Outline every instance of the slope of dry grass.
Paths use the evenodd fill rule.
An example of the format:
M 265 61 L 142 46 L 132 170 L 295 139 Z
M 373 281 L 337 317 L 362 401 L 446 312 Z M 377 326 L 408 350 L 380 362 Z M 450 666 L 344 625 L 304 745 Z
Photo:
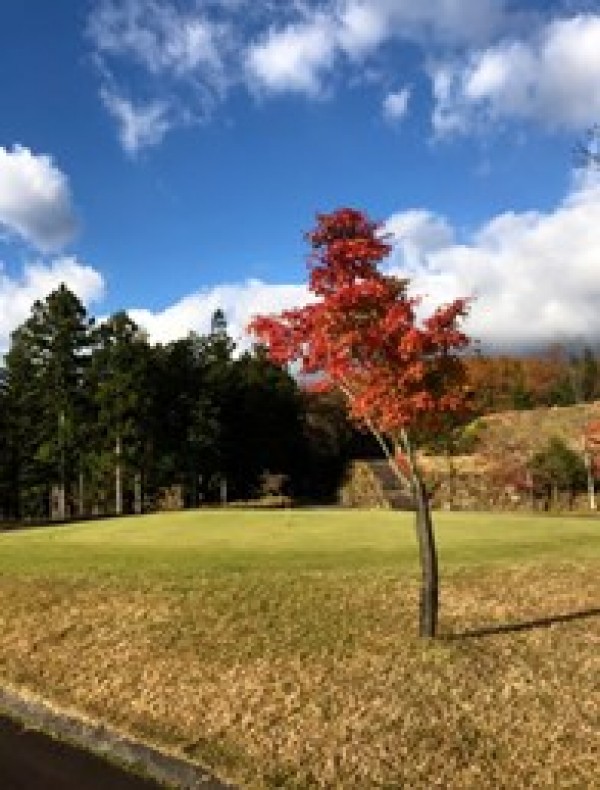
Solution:
M 552 437 L 560 437 L 575 450 L 581 453 L 583 431 L 586 424 L 593 420 L 600 420 L 600 402 L 594 402 L 565 407 L 547 407 L 528 410 L 500 412 L 480 418 L 477 422 L 478 426 L 477 435 L 479 439 L 476 445 L 477 452 L 485 457 L 505 459 L 513 455 L 525 460 L 545 446 Z

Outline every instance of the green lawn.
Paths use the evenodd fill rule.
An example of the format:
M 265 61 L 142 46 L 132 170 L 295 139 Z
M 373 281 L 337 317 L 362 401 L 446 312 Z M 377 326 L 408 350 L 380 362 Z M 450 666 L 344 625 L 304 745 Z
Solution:
M 177 513 L 0 534 L 0 678 L 196 759 L 245 788 L 433 788 L 593 787 L 600 785 L 597 746 L 600 736 L 600 519 L 447 513 L 435 514 L 442 569 L 441 639 L 431 644 L 415 639 L 418 567 L 411 515 L 385 512 L 301 511 L 253 512 L 232 510 Z M 577 615 L 545 627 L 477 636 L 463 635 L 476 629 L 541 620 L 559 615 Z
M 199 571 L 333 569 L 389 568 L 404 572 L 416 571 L 416 549 L 412 514 L 380 511 L 232 511 L 195 511 L 94 522 L 0 534 L 0 571 L 21 573 L 132 574 L 194 575 Z M 600 520 L 577 518 L 552 518 L 499 514 L 439 513 L 435 517 L 440 554 L 444 566 L 450 570 L 493 563 L 540 562 L 555 559 L 567 561 L 600 557 Z

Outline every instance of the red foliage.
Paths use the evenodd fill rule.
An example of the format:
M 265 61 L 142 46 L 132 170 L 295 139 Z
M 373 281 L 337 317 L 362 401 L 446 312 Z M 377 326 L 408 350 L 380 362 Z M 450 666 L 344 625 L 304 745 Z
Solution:
M 586 447 L 589 451 L 600 452 L 600 421 L 591 421 L 584 427 L 584 439 Z
M 442 306 L 422 321 L 417 320 L 416 310 L 419 300 L 407 294 L 408 281 L 380 272 L 376 266 L 390 253 L 390 246 L 381 235 L 379 226 L 359 211 L 347 208 L 317 217 L 317 227 L 306 236 L 311 245 L 309 286 L 316 300 L 308 305 L 273 316 L 256 317 L 249 330 L 268 347 L 271 358 L 281 364 L 300 362 L 303 374 L 320 376 L 319 381 L 340 389 L 346 395 L 352 416 L 384 433 L 393 435 L 400 429 L 430 429 L 440 425 L 445 416 L 465 411 L 469 396 L 462 363 L 457 353 L 468 345 L 469 339 L 459 326 L 468 309 L 468 299 L 459 299 Z

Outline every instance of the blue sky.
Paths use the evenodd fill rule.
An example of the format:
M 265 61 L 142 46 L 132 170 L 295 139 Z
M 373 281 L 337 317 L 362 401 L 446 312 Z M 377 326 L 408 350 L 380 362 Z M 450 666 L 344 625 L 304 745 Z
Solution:
M 158 340 L 170 340 L 191 330 L 206 331 L 212 310 L 223 306 L 237 337 L 252 314 L 301 302 L 306 298 L 303 231 L 310 229 L 315 213 L 346 205 L 364 209 L 392 230 L 397 242 L 389 266 L 412 275 L 415 290 L 426 294 L 424 307 L 466 293 L 476 296 L 469 328 L 478 339 L 503 349 L 560 341 L 600 340 L 600 188 L 597 175 L 574 170 L 572 147 L 600 117 L 600 9 L 597 2 L 528 2 L 493 0 L 277 0 L 60 0 L 3 0 L 0 16 L 0 350 L 7 347 L 9 332 L 26 317 L 31 303 L 65 280 L 100 317 L 124 307 Z

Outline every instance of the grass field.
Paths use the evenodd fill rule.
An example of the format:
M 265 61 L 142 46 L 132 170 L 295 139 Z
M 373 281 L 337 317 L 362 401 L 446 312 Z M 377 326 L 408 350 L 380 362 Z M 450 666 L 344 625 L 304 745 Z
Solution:
M 600 520 L 445 513 L 436 515 L 442 570 L 441 639 L 429 644 L 415 638 L 418 570 L 411 515 L 385 512 L 295 511 L 276 512 L 210 511 L 172 514 L 0 534 L 0 680 L 24 688 L 197 759 L 223 777 L 252 788 L 507 788 L 600 786 Z M 529 622 L 524 629 L 491 631 Z

